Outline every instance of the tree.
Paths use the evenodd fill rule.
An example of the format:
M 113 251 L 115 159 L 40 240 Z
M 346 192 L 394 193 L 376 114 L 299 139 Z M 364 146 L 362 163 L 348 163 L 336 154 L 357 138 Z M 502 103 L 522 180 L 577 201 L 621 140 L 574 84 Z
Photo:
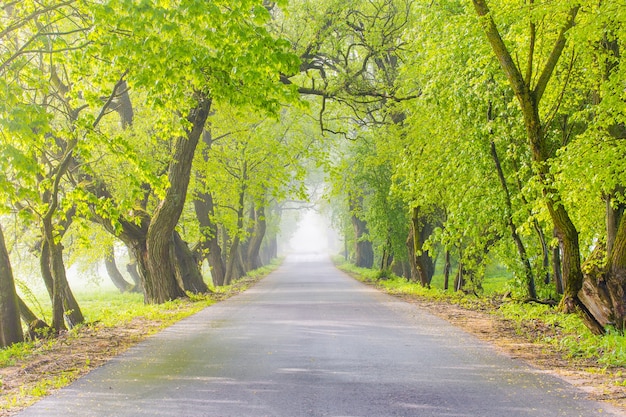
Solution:
M 6 87 L 1 121 L 3 133 L 11 138 L 10 143 L 3 143 L 3 150 L 11 155 L 9 161 L 18 162 L 8 171 L 17 193 L 4 189 L 5 196 L 24 218 L 38 219 L 41 230 L 40 257 L 41 271 L 52 301 L 53 309 L 53 327 L 58 331 L 65 329 L 65 319 L 71 327 L 83 322 L 84 318 L 67 282 L 61 239 L 75 212 L 71 203 L 65 199 L 65 182 L 73 155 L 81 146 L 81 141 L 87 134 L 85 127 L 98 124 L 100 118 L 82 118 L 79 112 L 72 112 L 65 106 L 67 90 L 59 73 L 64 69 L 63 63 L 56 60 L 63 53 L 70 55 L 79 45 L 83 45 L 87 25 L 73 6 L 74 1 L 57 5 L 53 4 L 27 5 L 23 8 L 8 7 L 7 12 L 7 32 L 3 32 L 6 47 L 3 52 L 0 74 Z M 107 111 L 106 100 L 101 112 Z
M 20 319 L 20 312 L 13 274 L 1 227 L 0 228 L 0 346 L 4 347 L 23 341 L 22 325 Z
M 161 109 L 164 121 L 172 121 L 171 112 L 180 112 L 187 115 L 178 119 L 177 126 L 167 125 L 158 135 L 167 138 L 173 144 L 166 175 L 168 185 L 151 215 L 141 214 L 139 234 L 131 236 L 132 225 L 124 221 L 129 229 L 121 237 L 126 236 L 129 241 L 135 241 L 136 255 L 142 274 L 147 303 L 158 303 L 184 295 L 177 281 L 173 232 L 184 207 L 191 170 L 191 163 L 214 101 L 230 102 L 237 105 L 248 103 L 271 112 L 277 111 L 280 99 L 289 99 L 291 90 L 278 83 L 280 72 L 291 72 L 296 60 L 286 52 L 286 43 L 271 37 L 263 27 L 269 15 L 260 2 L 250 1 L 234 9 L 225 4 L 202 4 L 190 2 L 179 5 L 173 2 L 144 7 L 107 1 L 95 9 L 96 29 L 93 33 L 96 50 L 92 53 L 106 62 L 116 64 L 107 71 L 126 72 L 129 86 L 145 90 L 146 97 Z

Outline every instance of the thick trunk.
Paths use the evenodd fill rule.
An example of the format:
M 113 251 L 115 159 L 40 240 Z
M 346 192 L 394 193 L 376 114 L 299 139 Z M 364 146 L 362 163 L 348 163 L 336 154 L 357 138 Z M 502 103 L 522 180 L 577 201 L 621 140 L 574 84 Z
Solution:
M 146 302 L 155 304 L 186 296 L 176 277 L 176 270 L 173 233 L 183 209 L 189 184 L 192 163 L 195 151 L 209 113 L 211 101 L 205 97 L 199 96 L 197 105 L 190 113 L 188 120 L 191 125 L 185 136 L 177 138 L 174 148 L 174 154 L 168 170 L 169 187 L 164 198 L 156 209 L 149 225 L 146 240 L 146 248 L 142 261 L 148 274 L 144 276 L 144 287 Z
M 121 293 L 133 291 L 134 286 L 126 281 L 116 265 L 113 245 L 110 245 L 105 256 L 104 261 L 106 270 L 109 277 L 115 286 Z
M 609 255 L 608 274 L 606 282 L 612 304 L 612 312 L 614 324 L 617 329 L 623 332 L 626 328 L 626 217 L 622 216 L 613 244 L 611 253 Z
M 613 207 L 613 195 L 608 195 L 605 197 L 606 211 L 605 209 L 606 217 L 607 248 L 607 253 L 612 253 L 614 244 L 617 237 L 618 231 L 626 206 L 619 203 L 617 207 Z M 624 190 L 620 188 L 619 193 L 623 195 Z
M 55 242 L 52 223 L 47 219 L 44 219 L 43 224 L 45 240 L 42 244 L 42 249 L 40 261 L 40 265 L 42 269 L 42 276 L 46 277 L 52 281 L 52 296 L 51 296 L 53 316 L 52 327 L 58 332 L 66 330 L 65 320 L 71 328 L 84 322 L 84 317 L 78 304 L 68 284 L 62 251 L 63 248 L 61 242 Z
M 19 303 L 9 257 L 1 227 L 0 228 L 0 347 L 6 347 L 24 340 L 20 318 L 20 314 Z
M 194 206 L 197 218 L 200 225 L 200 229 L 202 236 L 198 245 L 203 257 L 207 259 L 211 272 L 212 281 L 215 286 L 220 286 L 224 285 L 225 275 L 225 267 L 222 258 L 222 251 L 219 243 L 218 228 L 216 224 L 211 220 L 214 213 L 214 204 L 212 195 L 209 191 L 203 193 L 199 193 L 194 202 Z
M 433 231 L 433 227 L 424 217 L 419 215 L 419 206 L 412 209 L 411 226 L 410 232 L 411 236 L 410 240 L 414 246 L 411 252 L 413 259 L 412 265 L 415 269 L 413 274 L 416 279 L 419 279 L 420 284 L 425 287 L 429 287 L 434 273 L 434 262 L 430 255 L 429 251 L 423 249 L 423 244 Z
M 561 246 L 561 266 L 563 281 L 563 296 L 560 306 L 562 311 L 567 312 L 574 312 L 579 305 L 578 294 L 582 287 L 583 277 L 581 266 L 578 232 L 562 204 L 555 204 L 549 200 L 547 205 L 555 226 L 556 234 Z
M 62 252 L 62 246 L 59 242 L 50 252 L 53 275 L 55 283 L 55 288 L 60 288 L 65 319 L 70 328 L 83 323 L 85 320 L 81 310 L 70 288 L 67 280 L 66 269 L 64 263 Z
M 62 298 L 62 288 L 59 280 L 53 280 L 53 283 L 51 300 L 52 306 L 52 328 L 58 333 L 64 330 L 67 330 L 64 319 L 64 312 Z M 42 260 L 42 264 L 47 264 L 51 277 L 53 274 L 53 270 L 50 261 L 52 257 L 52 252 L 49 246 L 48 250 L 49 254 L 47 259 Z
M 174 248 L 173 234 L 173 230 L 165 227 L 161 228 L 157 227 L 151 230 L 146 241 L 146 246 L 141 258 L 141 262 L 144 266 L 144 281 L 145 301 L 149 304 L 161 304 L 177 298 L 185 298 L 185 293 L 182 287 L 182 283 L 177 279 Z
M 221 248 L 219 244 L 219 240 L 216 235 L 213 239 L 212 237 L 208 243 L 208 251 L 207 260 L 209 264 L 214 285 L 219 286 L 224 285 L 225 275 L 225 266 L 223 261 Z
M 215 286 L 220 286 L 224 285 L 225 277 L 225 266 L 222 257 L 222 251 L 219 243 L 218 228 L 212 219 L 214 215 L 214 206 L 213 197 L 210 191 L 199 191 L 194 201 L 194 207 L 198 221 L 200 225 L 201 239 L 199 243 L 199 247 L 203 257 L 207 259 L 210 268 L 212 281 Z M 202 135 L 202 140 L 205 145 L 202 150 L 202 155 L 204 162 L 208 162 L 209 156 L 209 151 L 212 147 L 213 141 L 210 128 L 206 127 Z M 196 178 L 200 184 L 204 184 L 204 175 L 202 170 L 196 170 Z
M 255 212 L 255 224 L 253 233 L 250 238 L 247 249 L 246 266 L 246 270 L 249 271 L 262 267 L 260 256 L 260 249 L 267 229 L 267 225 L 265 217 L 265 208 L 261 205 Z
M 404 260 L 400 261 L 398 259 L 394 259 L 393 263 L 392 264 L 392 271 L 396 276 L 406 278 L 407 280 L 410 279 L 411 273 L 411 267 L 408 261 Z
M 40 271 L 49 296 L 51 301 L 53 299 L 54 291 L 54 282 L 50 265 L 50 253 L 49 246 L 45 240 L 41 242 L 39 260 Z
M 227 263 L 225 277 L 224 285 L 229 285 L 235 280 L 239 278 L 239 267 L 238 263 L 240 262 L 239 257 L 239 249 L 240 239 L 237 235 L 233 240 L 229 250 L 228 262 Z
M 225 285 L 230 285 L 235 280 L 241 277 L 242 268 L 241 263 L 240 244 L 241 240 L 239 234 L 243 227 L 245 195 L 245 187 L 242 188 L 239 194 L 237 213 L 237 232 L 233 240 L 229 249 L 228 258 L 226 265 L 225 280 Z M 244 176 L 245 178 L 245 171 Z
M 374 261 L 374 256 L 372 244 L 366 236 L 369 234 L 365 221 L 358 219 L 355 215 L 352 218 L 356 237 L 355 258 L 355 262 L 356 266 L 364 268 L 372 268 Z
M 199 267 L 199 263 L 187 243 L 183 240 L 178 232 L 174 230 L 174 236 L 173 234 L 175 249 L 176 267 L 179 278 L 183 285 L 183 289 L 196 294 L 209 292 L 208 287 L 204 281 Z
M 363 200 L 361 196 L 356 198 L 350 198 L 349 200 L 351 215 L 351 219 L 355 236 L 355 264 L 357 267 L 368 268 L 372 268 L 374 261 L 374 256 L 372 243 L 369 239 L 369 231 L 367 227 L 367 223 L 358 216 L 362 209 Z
M 602 334 L 606 326 L 613 323 L 612 305 L 606 279 L 607 275 L 606 267 L 603 267 L 606 253 L 604 246 L 597 246 L 593 252 L 583 265 L 584 277 L 583 284 L 578 296 L 583 305 L 583 317 L 587 326 L 596 334 Z
M 381 257 L 380 268 L 381 271 L 389 271 L 392 266 L 394 257 L 393 256 L 390 245 L 389 240 L 383 249 L 383 252 Z

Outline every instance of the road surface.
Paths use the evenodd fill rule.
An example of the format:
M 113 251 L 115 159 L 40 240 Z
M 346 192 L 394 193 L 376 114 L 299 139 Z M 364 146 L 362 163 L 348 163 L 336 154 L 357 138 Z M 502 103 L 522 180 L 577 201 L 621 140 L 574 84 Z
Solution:
M 424 311 L 361 284 L 335 269 L 327 259 L 301 259 L 288 261 L 277 271 L 246 292 L 209 308 L 152 337 L 74 383 L 22 412 L 20 417 L 99 417 L 106 416 L 231 417 L 404 416 L 437 417 L 605 416 L 613 414 L 601 405 L 584 399 L 584 394 L 560 380 L 499 354 L 488 345 Z

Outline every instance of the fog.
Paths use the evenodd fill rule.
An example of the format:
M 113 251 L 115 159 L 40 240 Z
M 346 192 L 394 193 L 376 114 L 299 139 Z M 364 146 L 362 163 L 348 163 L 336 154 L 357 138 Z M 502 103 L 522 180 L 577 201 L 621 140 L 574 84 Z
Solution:
M 289 241 L 287 245 L 286 252 L 288 259 L 295 259 L 323 257 L 328 256 L 331 250 L 331 245 L 334 238 L 334 234 L 327 222 L 319 213 L 311 209 L 305 212 L 297 223 L 296 229 Z

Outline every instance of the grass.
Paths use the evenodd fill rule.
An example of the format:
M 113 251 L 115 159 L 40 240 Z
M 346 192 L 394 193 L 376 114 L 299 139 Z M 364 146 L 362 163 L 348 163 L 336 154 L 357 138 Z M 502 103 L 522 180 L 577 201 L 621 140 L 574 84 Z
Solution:
M 375 270 L 360 268 L 346 262 L 343 257 L 338 257 L 333 259 L 338 267 L 363 281 L 371 283 L 391 294 L 404 295 L 445 303 L 451 303 L 475 310 L 487 311 L 511 322 L 515 325 L 517 332 L 531 340 L 543 343 L 556 351 L 562 352 L 564 356 L 573 360 L 579 359 L 592 360 L 601 366 L 610 367 L 626 367 L 626 336 L 615 331 L 609 331 L 606 335 L 600 336 L 592 334 L 584 324 L 581 317 L 575 314 L 564 314 L 547 305 L 516 302 L 511 300 L 504 301 L 500 295 L 506 292 L 510 275 L 500 268 L 494 267 L 487 270 L 487 276 L 483 284 L 484 292 L 480 297 L 472 294 L 443 290 L 443 279 L 436 274 L 430 289 L 395 276 L 385 280 L 379 280 L 379 272 Z

